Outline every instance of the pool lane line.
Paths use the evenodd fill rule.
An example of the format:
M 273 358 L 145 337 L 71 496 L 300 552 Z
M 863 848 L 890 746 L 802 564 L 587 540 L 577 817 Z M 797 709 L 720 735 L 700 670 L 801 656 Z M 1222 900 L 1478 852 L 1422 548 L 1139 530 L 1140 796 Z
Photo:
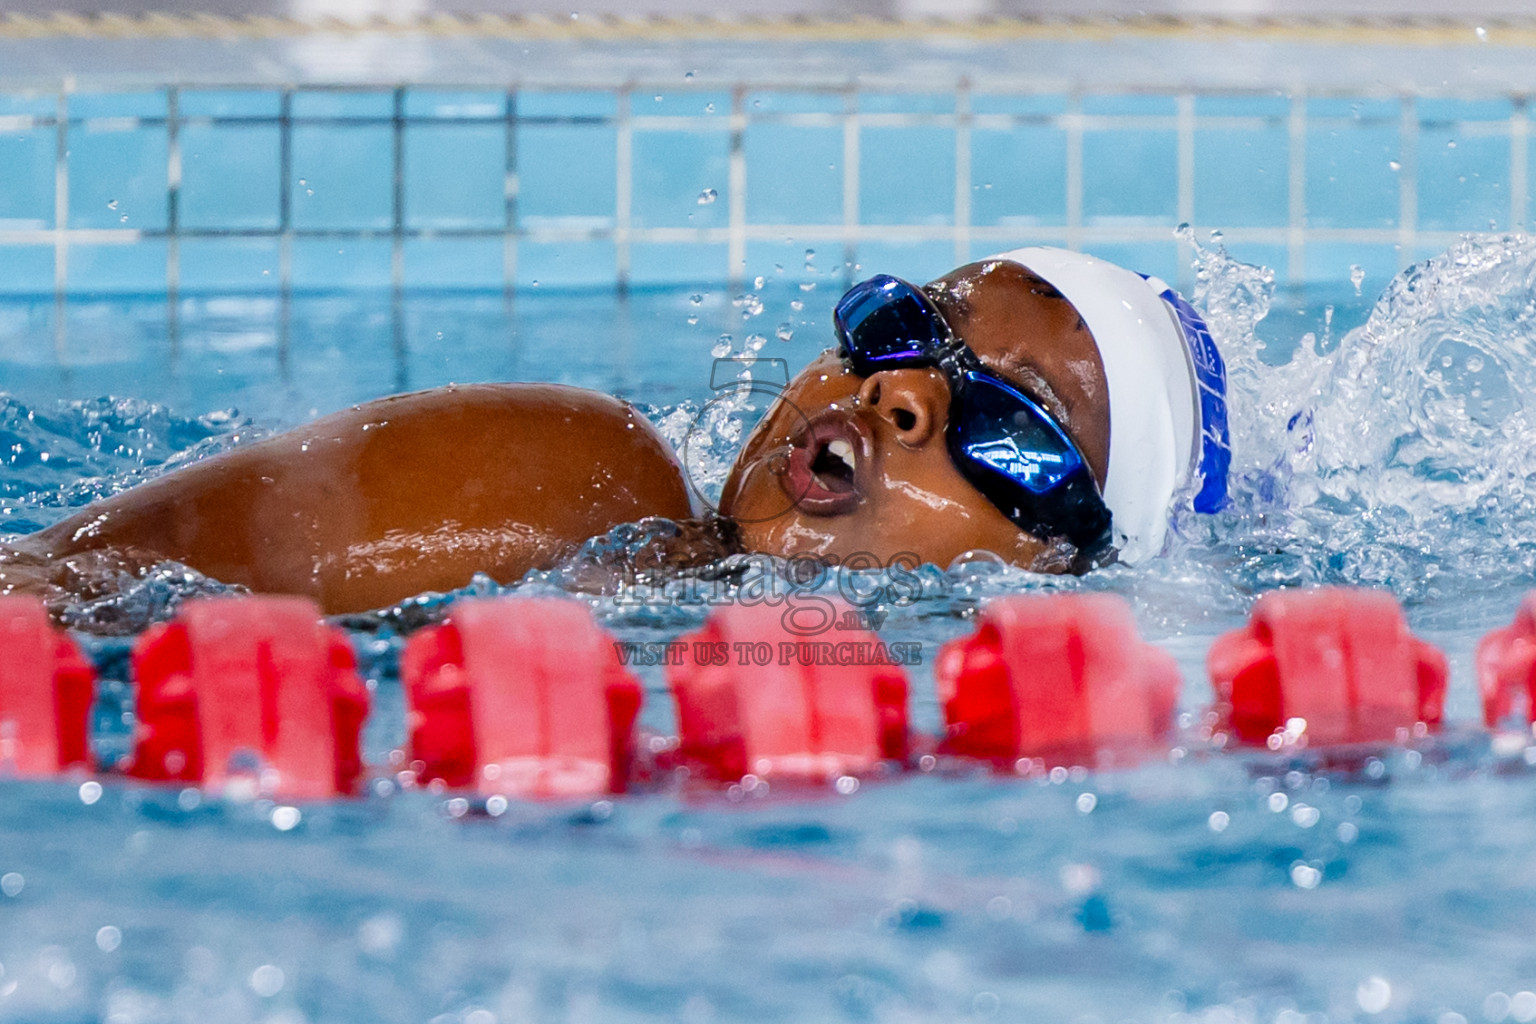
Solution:
M 531 14 L 524 15 L 432 13 L 413 18 L 323 19 L 306 20 L 271 16 L 238 17 L 209 13 L 81 14 L 59 11 L 48 15 L 0 14 L 0 40 L 46 38 L 136 39 L 157 38 L 275 38 L 329 34 L 348 35 L 388 34 L 594 42 L 687 40 L 829 42 L 927 40 L 937 38 L 980 42 L 1051 41 L 1106 42 L 1127 39 L 1153 39 L 1204 42 L 1239 40 L 1327 45 L 1472 46 L 1536 47 L 1536 19 L 1358 18 L 1239 18 L 1144 15 L 1124 18 L 1051 16 L 965 20 L 852 17 L 845 19 L 801 18 L 753 19 L 593 16 L 563 18 Z

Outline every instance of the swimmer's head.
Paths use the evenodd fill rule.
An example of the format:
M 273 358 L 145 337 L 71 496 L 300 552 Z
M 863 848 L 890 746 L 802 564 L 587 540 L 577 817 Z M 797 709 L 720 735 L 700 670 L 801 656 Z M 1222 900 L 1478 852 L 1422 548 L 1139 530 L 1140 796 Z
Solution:
M 925 366 L 922 359 L 869 360 L 847 349 L 826 352 L 795 379 L 749 439 L 725 488 L 721 511 L 737 519 L 747 548 L 781 555 L 814 554 L 845 559 L 862 552 L 883 563 L 903 553 L 942 565 L 969 550 L 989 549 L 1015 564 L 1044 572 L 1079 568 L 1113 550 L 1132 562 L 1158 553 L 1165 537 L 1168 505 L 1176 490 L 1200 488 L 1195 505 L 1217 506 L 1224 495 L 1226 460 L 1206 458 L 1200 425 L 1225 442 L 1224 410 L 1217 426 L 1203 411 L 1197 362 L 1217 362 L 1214 346 L 1190 356 L 1202 344 L 1178 324 L 1182 301 L 1163 285 L 1091 257 L 1054 249 L 1024 249 L 967 265 L 923 287 L 921 298 L 949 338 L 974 355 Z M 997 439 L 1010 448 L 1045 436 L 1044 463 L 1008 461 L 1009 472 L 993 472 Z M 852 291 L 841 308 L 845 328 L 861 293 L 867 303 L 902 298 L 902 285 Z M 1035 496 L 1042 466 L 1078 464 L 1082 468 L 1061 487 Z M 1029 429 L 986 433 L 980 444 L 960 445 L 967 428 L 1012 423 Z M 953 397 L 970 367 L 985 386 Z

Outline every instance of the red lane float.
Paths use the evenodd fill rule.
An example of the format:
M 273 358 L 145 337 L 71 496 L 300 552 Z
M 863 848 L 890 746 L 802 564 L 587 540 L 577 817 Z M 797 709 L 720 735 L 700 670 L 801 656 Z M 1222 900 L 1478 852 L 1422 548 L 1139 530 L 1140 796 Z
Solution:
M 1527 723 L 1536 722 L 1536 591 L 1525 595 L 1510 626 L 1491 630 L 1478 644 L 1475 659 L 1478 683 L 1482 699 L 1485 725 L 1493 729 L 1518 709 Z
M 1388 593 L 1341 587 L 1276 591 L 1264 594 L 1255 604 L 1247 626 L 1219 637 L 1208 653 L 1207 666 L 1216 691 L 1218 716 L 1240 742 L 1274 747 L 1295 744 L 1311 746 L 1387 742 L 1401 738 L 1402 731 L 1441 723 L 1448 665 L 1442 651 L 1411 635 L 1396 600 Z
M 1099 594 L 1020 595 L 991 601 L 982 608 L 975 633 L 944 644 L 935 663 L 936 688 L 945 713 L 947 735 L 942 745 L 944 752 L 1011 765 L 1021 758 L 1042 758 L 1062 762 L 1112 763 L 1167 746 L 1181 680 L 1172 656 L 1139 638 L 1129 607 L 1115 596 Z
M 326 625 L 309 599 L 282 597 L 242 597 L 189 600 L 174 621 L 149 628 L 135 646 L 131 664 L 137 681 L 140 730 L 129 774 L 148 780 L 189 782 L 220 790 L 309 799 L 350 794 L 362 770 L 358 737 L 369 707 L 368 692 L 357 677 L 354 653 L 344 632 Z
M 88 764 L 88 714 L 93 695 L 94 670 L 67 634 L 53 629 L 43 605 L 35 599 L 18 596 L 0 597 L 0 773 L 25 776 L 50 774 L 75 765 Z
M 731 782 L 748 776 L 815 780 L 868 773 L 887 760 L 904 761 L 908 754 L 907 678 L 888 649 L 871 631 L 840 628 L 807 636 L 791 630 L 791 605 L 726 606 L 715 611 L 701 630 L 681 638 L 679 662 L 667 670 L 677 709 L 680 759 L 710 778 Z M 832 622 L 846 622 L 853 611 L 838 602 L 830 602 Z
M 411 757 L 423 763 L 421 778 L 477 790 L 482 794 L 538 798 L 583 797 L 624 791 L 634 750 L 634 726 L 643 695 L 635 678 L 620 665 L 612 637 L 595 624 L 585 605 L 567 599 L 508 599 L 458 602 L 446 623 L 417 632 L 404 650 L 401 670 L 411 715 Z

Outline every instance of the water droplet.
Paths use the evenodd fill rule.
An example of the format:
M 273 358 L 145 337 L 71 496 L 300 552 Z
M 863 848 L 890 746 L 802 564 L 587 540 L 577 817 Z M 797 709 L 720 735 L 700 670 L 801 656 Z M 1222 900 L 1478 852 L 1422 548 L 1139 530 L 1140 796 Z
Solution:
M 718 192 L 712 188 L 707 188 L 699 194 L 697 201 L 698 205 L 707 205 L 712 204 L 718 200 Z
M 715 104 L 712 102 L 707 103 L 705 109 L 707 113 L 711 113 L 715 112 Z
M 841 795 L 848 796 L 854 794 L 859 789 L 860 783 L 858 779 L 852 776 L 844 775 L 837 778 L 834 785 L 837 792 Z
M 695 293 L 689 296 L 689 301 L 692 305 L 697 306 L 701 305 L 704 300 L 704 296 L 699 293 Z
M 1207 822 L 1209 829 L 1213 832 L 1219 833 L 1225 830 L 1230 823 L 1230 817 L 1228 813 L 1223 811 L 1216 811 L 1210 815 Z
M 1322 879 L 1321 871 L 1309 864 L 1297 862 L 1290 868 L 1290 879 L 1298 888 L 1309 890 L 1317 888 Z
M 17 897 L 25 887 L 25 878 L 18 872 L 9 872 L 0 876 L 0 893 L 11 898 Z
M 122 939 L 122 933 L 116 926 L 108 925 L 98 929 L 95 939 L 97 946 L 101 951 L 111 953 L 120 947 Z
M 1270 811 L 1274 813 L 1279 813 L 1285 810 L 1289 803 L 1289 798 L 1285 793 L 1277 792 L 1269 795 L 1267 799 L 1267 806 Z
M 1400 162 L 1392 159 L 1389 163 L 1389 169 L 1395 172 L 1400 171 L 1402 166 Z
M 270 964 L 263 964 L 253 971 L 249 980 L 250 987 L 257 995 L 263 998 L 270 998 L 278 994 L 283 988 L 285 981 L 284 972 L 279 968 Z
M 745 340 L 745 344 L 748 351 L 754 352 L 759 352 L 765 344 L 767 339 L 763 334 L 753 333 L 747 336 Z
M 1354 289 L 1356 296 L 1362 295 L 1362 284 L 1365 278 L 1365 271 L 1359 264 L 1351 264 L 1349 276 Z
M 303 816 L 298 808 L 291 806 L 278 806 L 273 808 L 270 817 L 271 824 L 278 830 L 285 832 L 294 829 L 300 822 Z
M 1485 361 L 1480 355 L 1470 355 L 1466 362 L 1466 367 L 1467 371 L 1474 374 L 1479 373 L 1485 368 Z
M 800 291 L 805 292 L 809 292 L 815 289 L 815 282 L 800 282 L 799 287 Z
M 101 784 L 93 779 L 81 784 L 78 792 L 80 801 L 87 806 L 95 804 L 100 798 L 103 792 Z
M 716 343 L 710 352 L 714 358 L 724 358 L 730 354 L 733 346 L 733 339 L 731 335 L 727 334 L 723 334 L 718 338 Z
M 698 325 L 699 317 L 696 315 L 691 315 L 686 318 L 686 323 L 690 326 Z
M 804 307 L 804 301 L 797 299 L 795 299 L 790 302 L 790 307 L 793 311 L 798 312 L 803 311 Z
M 783 322 L 778 325 L 775 332 L 777 338 L 782 341 L 787 342 L 791 340 L 793 336 L 793 330 L 792 325 L 788 322 Z
M 690 70 L 685 73 L 685 80 L 693 80 L 695 76 L 695 71 Z
M 1455 149 L 1457 145 L 1456 141 L 1453 139 L 1447 141 L 1446 148 L 1451 149 Z
M 1090 813 L 1096 808 L 1097 802 L 1096 794 L 1090 792 L 1086 792 L 1081 794 L 1076 798 L 1075 805 L 1078 812 L 1085 815 Z
M 114 199 L 108 202 L 107 205 L 110 210 L 117 210 L 118 206 L 118 200 Z
M 761 290 L 764 286 L 766 278 L 762 275 L 759 275 L 754 278 L 754 290 Z
M 1362 1010 L 1370 1014 L 1379 1014 L 1389 1006 L 1391 999 L 1391 987 L 1388 981 L 1382 977 L 1373 975 L 1361 981 L 1357 987 L 1356 997 L 1357 1003 Z
M 1318 809 L 1309 805 L 1298 803 L 1291 809 L 1291 816 L 1294 823 L 1303 828 L 1310 828 L 1316 825 L 1320 819 L 1320 813 Z
M 122 214 L 119 219 L 121 223 L 127 223 L 130 217 L 126 214 Z
M 1482 26 L 1477 26 L 1474 31 L 1479 41 L 1486 42 L 1488 38 L 1488 34 L 1486 28 Z

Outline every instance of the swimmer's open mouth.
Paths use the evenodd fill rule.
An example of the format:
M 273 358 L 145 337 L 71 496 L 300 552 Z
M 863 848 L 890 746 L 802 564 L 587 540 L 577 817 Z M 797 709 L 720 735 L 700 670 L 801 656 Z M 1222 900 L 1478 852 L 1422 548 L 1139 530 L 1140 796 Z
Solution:
M 866 479 L 872 453 L 872 439 L 866 427 L 853 414 L 840 410 L 829 410 L 814 418 L 792 441 L 783 483 L 784 489 L 800 511 L 813 515 L 832 516 L 852 512 L 863 500 L 861 480 Z

